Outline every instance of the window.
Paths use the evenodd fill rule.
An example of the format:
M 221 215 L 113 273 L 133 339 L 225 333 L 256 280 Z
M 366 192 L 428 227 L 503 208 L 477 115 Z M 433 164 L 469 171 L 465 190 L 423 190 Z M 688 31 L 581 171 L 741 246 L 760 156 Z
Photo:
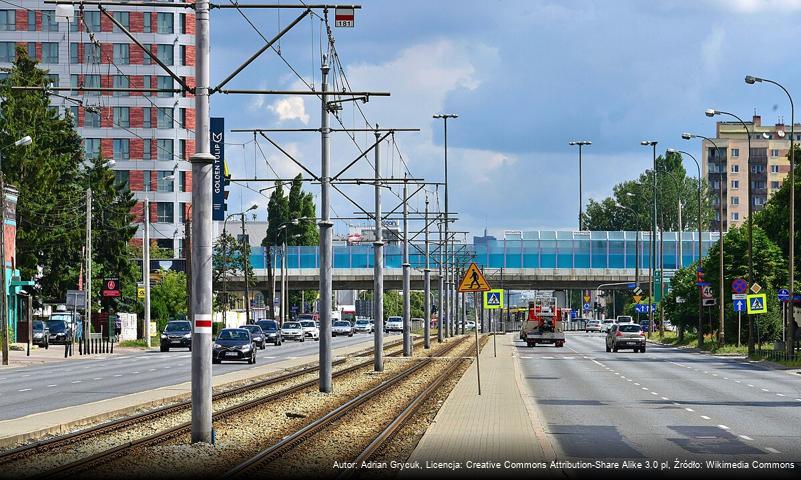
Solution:
M 731 151 L 731 156 L 734 157 L 739 157 L 739 148 L 732 148 Z
M 732 180 L 731 183 L 731 188 L 734 189 L 739 189 L 739 180 Z
M 9 63 L 14 61 L 15 57 L 15 50 L 16 44 L 13 42 L 0 42 L 0 62 L 4 62 Z
M 169 202 L 157 202 L 157 222 L 162 223 L 174 223 L 174 211 L 173 204 Z
M 770 172 L 773 173 L 779 173 L 779 165 L 771 165 L 770 168 Z
M 122 75 L 113 75 L 113 88 L 125 89 L 129 88 L 129 77 Z M 126 97 L 130 95 L 130 93 L 126 91 L 114 91 L 112 96 L 119 97 Z
M 156 88 L 161 89 L 173 89 L 174 85 L 172 77 L 168 76 L 157 76 L 157 84 Z M 158 97 L 173 97 L 173 92 L 158 92 Z
M 187 218 L 186 217 L 186 207 L 187 203 L 182 202 L 180 203 L 179 204 L 179 223 L 186 223 Z
M 100 138 L 84 138 L 84 151 L 86 159 L 93 160 L 99 158 L 100 152 Z
M 125 43 L 122 44 L 116 43 L 113 46 L 113 60 L 115 64 L 122 65 L 128 65 L 130 62 L 130 48 L 129 44 Z
M 94 74 L 92 75 L 84 75 L 84 87 L 89 88 L 101 88 L 101 79 L 100 75 Z M 101 91 L 88 91 L 84 93 L 87 96 L 99 96 Z
M 174 192 L 174 183 L 175 179 L 172 171 L 157 171 L 157 192 Z
M 16 31 L 16 10 L 0 10 L 0 31 Z
M 143 160 L 152 160 L 152 140 L 148 139 L 144 139 L 146 140 L 143 140 Z
M 100 46 L 95 44 L 85 43 L 84 46 L 84 58 L 83 63 L 90 64 L 99 64 L 101 59 L 101 50 Z
M 763 165 L 752 165 L 751 168 L 752 172 L 755 173 L 764 173 L 765 171 L 765 166 Z
M 129 30 L 130 28 L 130 19 L 129 12 L 125 11 L 117 11 L 112 13 L 112 17 L 120 23 L 124 27 Z M 122 32 L 115 24 L 113 27 L 113 32 L 117 33 Z
M 56 17 L 55 10 L 42 10 L 42 31 L 49 32 L 58 32 L 59 29 L 58 24 Z
M 130 190 L 129 176 L 129 172 L 126 170 L 114 170 L 115 180 L 115 184 L 122 188 L 127 189 L 125 190 Z
M 151 33 L 152 29 L 151 22 L 152 20 L 151 13 L 147 12 L 146 11 L 143 15 L 143 32 L 146 33 Z
M 36 43 L 34 42 L 28 42 L 27 45 L 27 53 L 29 57 L 33 59 L 37 58 L 36 51 Z
M 765 189 L 766 187 L 766 182 L 762 181 L 753 181 L 751 184 L 751 188 L 756 190 Z
M 179 141 L 179 147 L 178 158 L 181 159 L 186 159 L 186 140 L 182 139 L 180 140 Z
M 162 34 L 170 34 L 174 33 L 174 13 L 166 13 L 158 12 L 157 15 L 157 33 Z
M 174 49 L 173 45 L 169 44 L 157 44 L 156 54 L 157 58 L 166 65 L 170 66 L 174 64 Z
M 186 14 L 182 13 L 179 14 L 180 32 L 182 34 L 186 34 Z
M 70 86 L 72 89 L 71 94 L 73 95 L 77 95 L 80 93 L 77 91 L 79 80 L 79 75 L 75 74 L 71 74 L 70 77 Z
M 186 128 L 186 109 L 184 108 L 180 108 L 179 111 L 179 124 L 180 128 Z
M 143 174 L 143 190 L 146 191 L 151 191 L 151 172 L 149 171 L 144 171 Z M 145 140 L 147 141 L 145 142 L 149 144 L 149 140 Z M 145 154 L 149 155 L 149 152 Z
M 71 116 L 73 123 L 73 124 L 77 123 L 78 115 L 78 106 L 70 106 L 69 108 L 69 112 Z
M 100 11 L 92 11 L 84 10 L 84 15 L 83 24 L 92 32 L 100 32 L 101 28 Z
M 101 128 L 101 117 L 99 111 L 95 111 L 85 108 L 84 111 L 84 127 L 89 128 Z
M 118 127 L 130 128 L 129 111 L 129 107 L 113 107 L 113 123 Z
M 70 44 L 70 63 L 72 64 L 76 64 L 80 63 L 79 52 L 79 44 L 74 42 L 73 42 L 71 43 Z
M 185 171 L 181 171 L 177 173 L 180 175 L 178 176 L 179 184 L 178 191 L 181 192 L 187 192 L 186 177 L 187 172 Z
M 35 10 L 28 10 L 27 20 L 28 30 L 29 31 L 36 31 L 36 14 Z
M 732 212 L 732 220 L 735 221 L 739 220 L 739 213 L 737 212 Z
M 166 128 L 173 128 L 173 109 L 170 107 L 158 107 L 157 120 L 157 128 L 165 129 Z
M 181 44 L 180 49 L 180 54 L 179 65 L 184 66 L 186 66 L 186 46 Z
M 144 76 L 143 77 L 143 87 L 144 89 L 148 89 L 152 88 L 151 80 L 151 76 L 147 75 L 146 75 Z M 146 95 L 152 95 L 152 92 L 147 92 Z
M 735 196 L 734 196 L 732 197 L 731 198 L 731 204 L 734 205 L 739 205 L 739 197 Z
M 41 63 L 46 64 L 57 64 L 59 61 L 59 44 L 56 42 L 42 42 L 42 56 Z
M 771 157 L 779 157 L 780 155 L 779 149 L 771 149 L 770 153 Z
M 771 181 L 770 186 L 770 188 L 775 190 L 780 188 L 780 182 L 778 181 Z
M 60 80 L 60 78 L 58 74 L 47 74 L 48 82 L 49 85 L 55 87 L 59 86 Z
M 151 107 L 144 107 L 143 110 L 143 128 L 152 128 L 151 121 Z
M 130 157 L 130 139 L 113 139 L 113 158 L 116 160 L 128 160 Z
M 144 52 L 143 53 L 143 65 L 151 65 L 152 60 L 149 54 L 152 53 L 151 46 L 146 44 L 147 45 L 144 45 L 146 51 Z
M 761 196 L 755 196 L 754 199 L 754 205 L 756 206 L 760 206 L 765 204 L 766 200 L 766 198 Z
M 168 161 L 173 160 L 174 156 L 173 144 L 173 140 L 169 139 L 157 139 L 157 160 L 164 161 Z

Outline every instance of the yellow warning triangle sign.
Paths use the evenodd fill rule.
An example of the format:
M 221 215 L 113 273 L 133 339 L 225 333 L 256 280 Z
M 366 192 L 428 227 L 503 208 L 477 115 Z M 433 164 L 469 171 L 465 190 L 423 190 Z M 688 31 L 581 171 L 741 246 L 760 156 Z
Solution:
M 460 283 L 458 291 L 462 293 L 473 292 L 482 292 L 491 290 L 490 286 L 475 263 L 471 263 L 463 278 Z

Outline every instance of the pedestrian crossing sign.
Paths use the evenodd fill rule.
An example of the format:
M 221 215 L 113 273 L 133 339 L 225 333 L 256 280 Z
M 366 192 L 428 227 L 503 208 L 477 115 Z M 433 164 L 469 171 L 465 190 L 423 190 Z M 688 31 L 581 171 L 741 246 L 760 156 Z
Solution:
M 485 309 L 498 309 L 503 307 L 503 289 L 493 289 L 495 290 L 490 290 L 483 293 L 483 305 Z
M 492 289 L 475 263 L 471 263 L 463 278 L 460 283 L 458 290 L 460 293 L 473 292 L 484 292 Z
M 755 294 L 747 296 L 747 314 L 763 314 L 767 313 L 766 294 Z

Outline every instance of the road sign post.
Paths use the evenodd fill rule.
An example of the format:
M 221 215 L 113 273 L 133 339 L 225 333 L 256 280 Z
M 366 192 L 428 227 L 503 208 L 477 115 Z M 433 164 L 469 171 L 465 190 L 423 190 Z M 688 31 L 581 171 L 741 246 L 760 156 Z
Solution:
M 478 332 L 478 328 L 480 320 L 479 315 L 479 306 L 477 293 L 490 291 L 491 287 L 484 277 L 480 270 L 475 263 L 471 263 L 459 285 L 458 292 L 465 293 L 473 292 L 473 296 L 476 324 L 475 332 L 476 352 L 477 381 L 478 387 L 478 395 L 481 395 L 480 371 L 479 354 L 480 354 Z

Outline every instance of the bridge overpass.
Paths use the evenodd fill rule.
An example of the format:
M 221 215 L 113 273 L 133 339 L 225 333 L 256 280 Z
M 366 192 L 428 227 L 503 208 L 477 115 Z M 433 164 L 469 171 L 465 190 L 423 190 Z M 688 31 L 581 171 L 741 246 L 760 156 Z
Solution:
M 494 239 L 490 237 L 478 237 L 465 249 L 466 257 L 483 267 L 492 284 L 515 290 L 546 289 L 593 289 L 604 283 L 634 282 L 638 235 L 639 240 L 641 280 L 646 279 L 650 262 L 651 232 L 605 231 L 582 232 L 549 230 L 522 232 L 518 238 Z M 333 288 L 337 290 L 358 289 L 373 289 L 373 245 L 334 246 L 333 259 Z M 318 246 L 296 246 L 287 248 L 286 264 L 288 271 L 290 290 L 315 289 L 319 286 L 319 265 Z M 670 273 L 681 265 L 686 266 L 698 259 L 698 232 L 682 232 L 681 264 L 679 256 L 679 232 L 664 232 L 662 240 L 657 235 L 657 269 L 660 256 L 664 252 L 664 269 Z M 402 278 L 402 251 L 400 246 L 389 245 L 384 247 L 384 284 L 387 289 L 400 289 Z M 253 247 L 251 258 L 257 290 L 267 291 L 272 286 L 268 284 L 266 247 Z M 412 289 L 419 290 L 423 289 L 423 271 L 425 259 L 420 245 L 420 251 L 410 247 L 411 279 Z M 702 256 L 719 240 L 717 232 L 704 232 L 701 237 Z M 437 287 L 439 251 L 431 247 L 432 288 Z M 243 282 L 241 276 L 228 278 L 228 291 L 243 291 Z M 279 273 L 283 260 L 278 249 L 272 249 L 273 264 Z

